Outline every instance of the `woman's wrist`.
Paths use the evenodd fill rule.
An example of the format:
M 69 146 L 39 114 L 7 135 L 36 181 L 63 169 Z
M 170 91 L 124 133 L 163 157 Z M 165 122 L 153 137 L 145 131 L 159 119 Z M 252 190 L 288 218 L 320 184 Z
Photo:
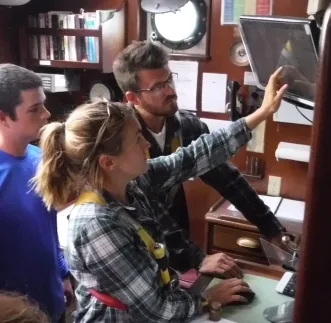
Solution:
M 254 129 L 261 123 L 265 120 L 267 119 L 270 114 L 270 112 L 268 112 L 268 108 L 261 106 L 260 108 L 253 113 L 245 117 L 245 121 L 248 128 L 248 129 L 252 130 Z

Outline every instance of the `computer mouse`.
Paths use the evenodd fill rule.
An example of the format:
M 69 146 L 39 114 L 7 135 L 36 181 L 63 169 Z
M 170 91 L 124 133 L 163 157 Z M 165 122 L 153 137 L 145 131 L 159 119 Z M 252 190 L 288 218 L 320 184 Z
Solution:
M 246 298 L 248 302 L 246 303 L 249 303 L 254 299 L 255 295 L 256 294 L 252 291 L 253 292 L 245 292 L 239 293 L 239 295 Z
M 239 295 L 246 298 L 247 300 L 247 302 L 243 302 L 237 301 L 229 303 L 228 305 L 243 305 L 248 304 L 254 299 L 255 295 L 256 294 L 252 291 L 253 292 L 242 292 L 237 294 Z

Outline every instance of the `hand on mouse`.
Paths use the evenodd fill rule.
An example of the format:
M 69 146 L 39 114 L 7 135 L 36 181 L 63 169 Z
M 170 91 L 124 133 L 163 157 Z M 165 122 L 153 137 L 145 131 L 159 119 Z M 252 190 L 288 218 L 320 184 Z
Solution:
M 199 272 L 205 274 L 219 275 L 225 278 L 242 278 L 243 276 L 241 269 L 239 268 L 234 259 L 230 257 L 223 253 L 216 253 L 218 254 L 209 255 L 205 257 L 200 267 Z
M 239 279 L 234 278 L 232 279 L 224 280 L 224 281 L 209 289 L 205 291 L 203 296 L 207 299 L 209 303 L 212 302 L 218 302 L 224 305 L 235 302 L 247 303 L 249 301 L 244 297 L 238 294 L 248 292 L 252 293 L 252 291 L 244 281 Z

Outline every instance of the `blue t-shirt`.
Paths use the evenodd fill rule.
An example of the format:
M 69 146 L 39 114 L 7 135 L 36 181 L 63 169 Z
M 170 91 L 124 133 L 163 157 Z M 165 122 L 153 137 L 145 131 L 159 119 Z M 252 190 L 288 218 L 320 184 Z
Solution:
M 52 322 L 56 322 L 65 309 L 61 275 L 63 277 L 68 271 L 59 247 L 57 231 L 56 211 L 48 212 L 40 197 L 32 190 L 29 181 L 35 175 L 37 166 L 41 156 L 41 151 L 37 146 L 28 145 L 25 156 L 18 158 L 10 155 L 0 150 L 0 290 L 16 291 L 29 296 L 40 304 L 41 308 L 45 310 L 52 317 Z

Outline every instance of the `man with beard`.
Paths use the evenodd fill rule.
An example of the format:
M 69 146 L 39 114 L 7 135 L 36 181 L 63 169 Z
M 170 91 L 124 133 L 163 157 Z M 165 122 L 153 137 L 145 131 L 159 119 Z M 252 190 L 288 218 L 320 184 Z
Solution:
M 178 109 L 174 80 L 178 75 L 170 71 L 168 64 L 169 58 L 167 53 L 160 46 L 148 41 L 132 43 L 118 55 L 113 64 L 113 71 L 116 79 L 127 100 L 133 104 L 145 138 L 150 142 L 149 157 L 153 158 L 171 154 L 179 145 L 186 146 L 198 138 L 201 134 L 209 132 L 208 127 L 196 116 L 186 111 Z M 199 269 L 200 273 L 220 274 L 226 277 L 241 277 L 242 273 L 232 258 L 222 253 L 207 255 L 195 244 L 189 238 L 189 221 L 183 185 L 179 185 L 168 192 L 159 195 L 157 201 L 153 201 L 157 215 L 159 223 L 163 229 L 170 256 L 170 266 L 182 272 L 192 268 Z M 282 246 L 281 240 L 282 234 L 285 230 L 274 215 L 240 173 L 231 163 L 227 163 L 199 177 L 207 184 L 212 187 L 228 200 L 273 243 Z

